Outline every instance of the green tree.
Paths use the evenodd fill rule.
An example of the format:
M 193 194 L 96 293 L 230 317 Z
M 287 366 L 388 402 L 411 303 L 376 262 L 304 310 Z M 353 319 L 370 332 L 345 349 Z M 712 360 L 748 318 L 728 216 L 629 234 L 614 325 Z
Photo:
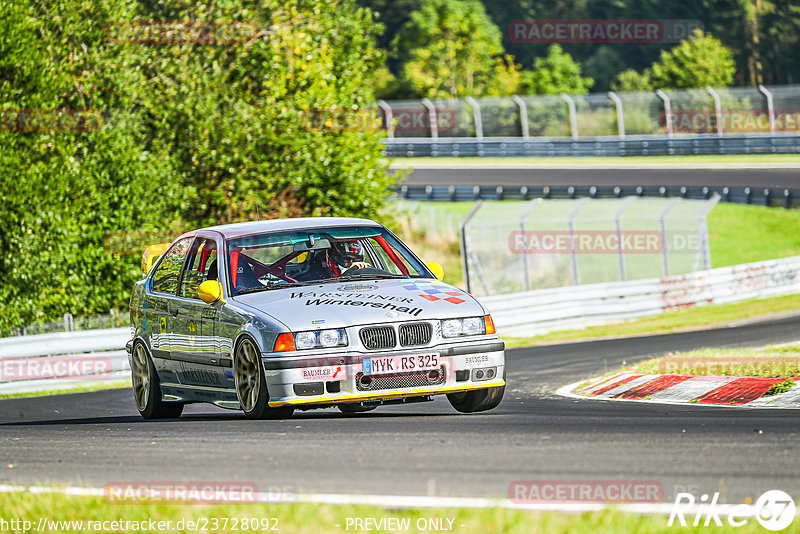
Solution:
M 0 5 L 0 163 L 4 171 L 0 176 L 0 299 L 5 303 L 0 330 L 74 314 L 98 313 L 126 305 L 132 283 L 140 277 L 139 258 L 151 232 L 172 237 L 182 230 L 203 225 L 255 218 L 256 204 L 263 215 L 349 215 L 376 216 L 385 203 L 392 181 L 381 158 L 383 133 L 376 127 L 371 78 L 385 57 L 373 46 L 378 27 L 370 11 L 356 8 L 351 0 L 263 0 L 255 7 L 245 0 L 225 2 L 224 6 L 194 6 L 189 3 L 156 4 L 134 0 L 29 0 Z M 197 28 L 214 28 L 221 20 L 234 30 L 233 39 L 210 42 L 199 39 L 140 41 L 133 32 L 151 21 L 198 21 Z M 134 249 L 120 250 L 114 244 L 134 241 Z M 67 124 L 76 117 L 87 119 L 86 124 Z
M 650 76 L 650 70 L 646 69 L 643 73 L 639 73 L 631 68 L 618 74 L 615 78 L 611 85 L 612 90 L 620 92 L 632 92 L 649 91 L 654 89 Z
M 581 67 L 558 45 L 551 45 L 546 57 L 535 58 L 533 71 L 523 71 L 520 92 L 527 94 L 558 94 L 562 92 L 572 94 L 586 94 L 595 82 L 590 78 L 581 77 Z
M 401 76 L 420 97 L 444 97 L 498 95 L 513 93 L 518 81 L 518 67 L 510 56 L 504 55 L 500 30 L 493 24 L 479 0 L 422 0 L 419 9 L 411 14 L 410 21 L 403 26 L 394 42 L 395 54 L 404 59 L 401 69 Z
M 654 87 L 676 89 L 699 88 L 708 86 L 717 87 L 723 87 L 731 84 L 735 74 L 735 66 L 731 50 L 714 37 L 697 29 L 693 36 L 688 40 L 682 42 L 669 51 L 662 52 L 659 61 L 653 64 L 650 70 L 650 77 Z

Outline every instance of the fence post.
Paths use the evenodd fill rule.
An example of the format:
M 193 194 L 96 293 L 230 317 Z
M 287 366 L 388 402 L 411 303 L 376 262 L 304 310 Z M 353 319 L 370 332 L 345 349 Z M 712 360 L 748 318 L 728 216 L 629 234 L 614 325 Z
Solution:
M 421 104 L 428 110 L 429 120 L 429 127 L 431 138 L 438 138 L 438 122 L 436 109 L 432 102 L 427 98 L 421 99 Z
M 709 237 L 707 219 L 708 214 L 716 205 L 720 200 L 720 195 L 714 192 L 714 195 L 708 200 L 705 208 L 700 216 L 700 225 L 699 232 L 703 245 L 703 252 L 704 270 L 711 269 L 712 267 L 711 263 Z M 698 239 L 698 250 L 696 251 L 693 269 L 695 271 L 699 270 L 699 260 L 701 255 L 700 246 L 700 239 Z
M 525 139 L 529 139 L 530 137 L 527 109 L 527 106 L 525 102 L 522 98 L 517 95 L 514 95 L 510 98 L 518 105 L 520 114 L 520 120 L 522 137 Z
M 568 105 L 570 120 L 570 124 L 571 134 L 573 139 L 577 140 L 579 136 L 578 131 L 576 112 L 576 106 L 573 98 L 569 95 L 565 93 L 561 93 L 560 96 Z
M 671 101 L 668 95 L 662 90 L 656 90 L 656 95 L 663 101 L 664 105 L 665 118 L 666 122 L 667 133 L 668 137 L 673 137 L 673 126 L 671 105 Z
M 70 332 L 74 330 L 74 322 L 73 317 L 70 313 L 65 313 L 63 317 L 64 321 L 65 330 L 66 332 Z
M 568 234 L 570 250 L 570 263 L 572 274 L 573 285 L 580 285 L 580 278 L 578 272 L 577 256 L 575 248 L 574 227 L 574 219 L 585 203 L 589 201 L 589 198 L 584 197 L 584 198 L 579 199 L 575 208 L 568 216 Z
M 666 208 L 661 213 L 659 216 L 659 222 L 662 240 L 662 266 L 663 276 L 669 276 L 669 266 L 667 242 L 666 225 L 665 221 L 668 214 L 674 207 L 679 202 L 683 199 L 676 197 L 668 203 Z
M 609 91 L 608 95 L 614 103 L 616 107 L 617 119 L 618 130 L 618 134 L 620 139 L 625 139 L 625 131 L 623 111 L 623 102 L 614 91 Z
M 481 111 L 479 104 L 475 98 L 469 96 L 464 99 L 471 105 L 473 112 L 473 119 L 475 128 L 476 138 L 484 138 L 483 133 Z
M 775 132 L 774 102 L 772 93 L 763 85 L 759 85 L 758 88 L 761 93 L 765 95 L 767 101 L 767 105 L 769 122 L 770 133 L 774 134 Z
M 717 131 L 717 135 L 723 135 L 722 112 L 720 95 L 715 91 L 711 86 L 706 87 L 707 92 L 711 95 L 714 101 Z
M 525 220 L 530 213 L 537 207 L 537 205 L 543 202 L 543 198 L 537 198 L 530 201 L 528 208 L 524 210 L 519 220 L 520 233 L 521 231 L 524 238 L 525 235 Z M 523 267 L 523 288 L 526 292 L 530 290 L 530 284 L 527 253 L 526 251 L 521 251 Z
M 631 202 L 639 198 L 639 197 L 632 196 L 627 198 L 623 201 L 622 205 L 615 215 L 615 225 L 618 241 L 618 267 L 621 282 L 626 280 L 625 261 L 622 244 L 623 242 L 622 237 L 621 218 L 622 216 L 629 206 Z
M 459 226 L 459 230 L 461 241 L 461 246 L 462 266 L 467 292 L 471 294 L 471 283 L 469 274 L 468 255 L 468 241 L 466 231 L 466 226 L 480 208 L 482 204 L 482 200 L 477 200 L 465 218 L 461 222 Z
M 387 137 L 394 138 L 394 133 L 393 114 L 391 106 L 384 100 L 380 99 L 377 103 L 380 108 L 384 111 L 385 118 L 387 131 Z

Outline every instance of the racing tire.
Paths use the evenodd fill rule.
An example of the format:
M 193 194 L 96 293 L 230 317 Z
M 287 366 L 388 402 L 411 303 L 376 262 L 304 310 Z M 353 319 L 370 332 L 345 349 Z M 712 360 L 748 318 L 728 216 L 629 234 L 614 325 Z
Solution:
M 269 395 L 259 352 L 251 339 L 246 337 L 241 340 L 237 346 L 234 361 L 234 376 L 236 393 L 242 410 L 249 419 L 286 419 L 291 417 L 294 411 L 293 407 L 283 407 L 273 408 L 268 405 Z
M 505 386 L 494 387 L 463 392 L 447 394 L 448 400 L 453 408 L 462 413 L 473 413 L 490 410 L 498 406 L 503 398 L 505 389 Z M 505 368 L 502 376 L 505 381 Z
M 341 405 L 337 405 L 338 409 L 344 414 L 356 414 L 371 411 L 377 408 L 377 406 L 364 406 L 358 405 L 345 404 Z
M 184 407 L 183 403 L 163 401 L 159 377 L 154 365 L 145 348 L 144 343 L 139 341 L 134 344 L 131 355 L 131 368 L 134 397 L 138 411 L 144 419 L 172 419 L 180 417 Z

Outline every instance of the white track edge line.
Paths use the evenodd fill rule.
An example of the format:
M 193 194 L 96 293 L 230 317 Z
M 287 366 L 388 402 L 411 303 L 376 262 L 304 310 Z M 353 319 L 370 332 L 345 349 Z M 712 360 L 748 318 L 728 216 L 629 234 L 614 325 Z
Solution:
M 674 503 L 620 503 L 574 502 L 570 503 L 556 502 L 513 502 L 509 499 L 493 498 L 450 497 L 395 495 L 335 494 L 323 494 L 275 493 L 257 492 L 257 503 L 282 504 L 302 503 L 344 505 L 362 505 L 404 509 L 417 508 L 460 508 L 477 509 L 496 508 L 531 511 L 577 513 L 602 511 L 608 509 L 614 509 L 625 512 L 649 515 L 666 515 L 670 513 Z M 103 488 L 83 487 L 33 486 L 6 484 L 0 484 L 0 493 L 27 492 L 34 494 L 54 493 L 72 496 L 104 497 L 106 492 Z M 682 511 L 694 513 L 695 509 L 683 505 Z M 216 504 L 210 500 L 207 504 Z

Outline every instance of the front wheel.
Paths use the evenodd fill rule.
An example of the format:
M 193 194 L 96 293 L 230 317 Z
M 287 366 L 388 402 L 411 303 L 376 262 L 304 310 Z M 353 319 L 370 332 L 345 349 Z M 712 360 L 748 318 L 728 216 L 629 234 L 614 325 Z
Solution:
M 458 411 L 464 413 L 472 413 L 484 411 L 492 409 L 499 405 L 504 395 L 505 386 L 501 386 L 463 392 L 447 394 L 448 402 Z M 502 375 L 505 381 L 506 376 L 505 367 Z
M 183 403 L 169 403 L 163 402 L 159 378 L 153 363 L 149 357 L 142 341 L 134 344 L 131 361 L 132 381 L 134 395 L 137 408 L 144 419 L 164 419 L 180 417 L 184 407 Z
M 257 351 L 255 344 L 249 339 L 245 338 L 239 344 L 236 352 L 234 373 L 237 396 L 241 407 L 247 417 L 253 419 L 285 419 L 290 417 L 295 409 L 288 407 L 272 408 L 268 406 L 269 394 L 267 388 L 259 351 Z

